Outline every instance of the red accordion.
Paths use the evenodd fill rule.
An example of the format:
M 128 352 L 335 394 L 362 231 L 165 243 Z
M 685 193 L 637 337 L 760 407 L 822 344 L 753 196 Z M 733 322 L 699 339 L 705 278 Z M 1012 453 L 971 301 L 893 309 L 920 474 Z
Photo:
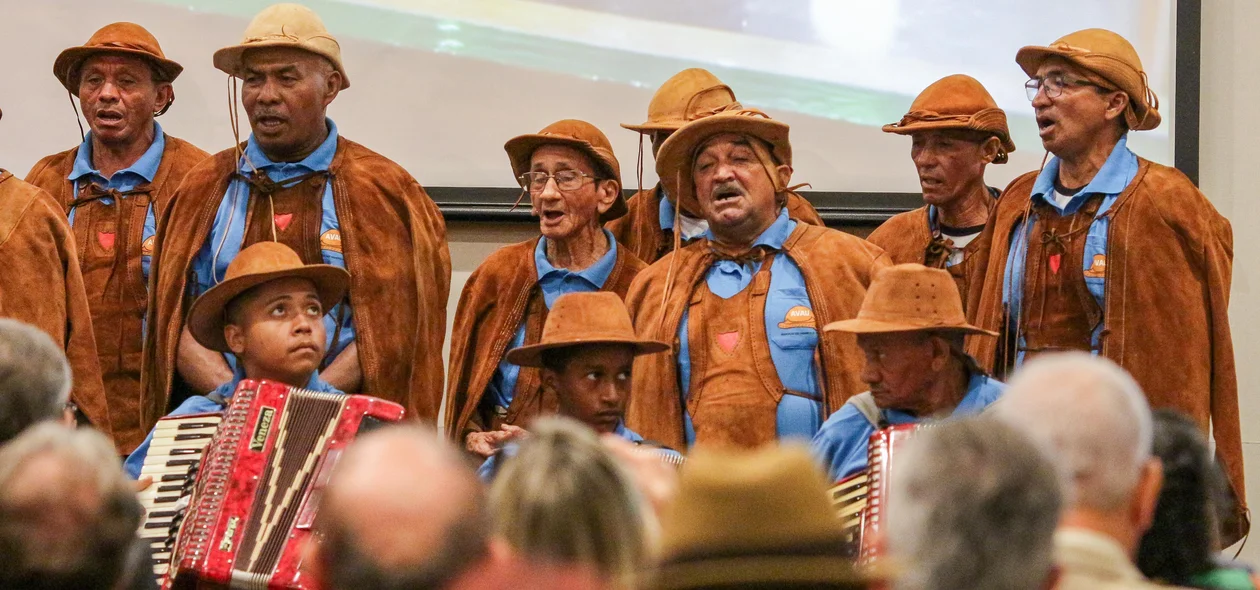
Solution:
M 367 396 L 316 392 L 268 382 L 247 380 L 240 383 L 199 465 L 186 513 L 177 536 L 165 588 L 312 588 L 299 569 L 302 545 L 309 536 L 321 494 L 343 449 L 359 434 L 383 424 L 400 420 L 405 410 L 398 404 Z
M 838 510 L 849 540 L 849 555 L 859 563 L 868 564 L 880 554 L 880 531 L 892 475 L 892 458 L 897 449 L 919 429 L 920 425 L 906 424 L 888 427 L 871 435 L 868 444 L 868 466 L 866 470 L 849 476 L 838 482 L 831 490 L 832 503 Z

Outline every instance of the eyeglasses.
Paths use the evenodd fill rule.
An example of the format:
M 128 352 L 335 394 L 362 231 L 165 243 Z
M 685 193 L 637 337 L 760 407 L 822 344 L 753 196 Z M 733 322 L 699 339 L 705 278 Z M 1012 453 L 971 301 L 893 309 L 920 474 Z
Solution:
M 521 187 L 527 190 L 532 194 L 542 193 L 551 179 L 555 180 L 558 191 L 574 191 L 580 189 L 588 179 L 593 181 L 598 179 L 578 170 L 568 169 L 559 171 L 554 174 L 538 171 L 521 174 L 518 178 Z
M 1047 98 L 1056 98 L 1062 95 L 1064 88 L 1070 86 L 1092 86 L 1098 88 L 1096 84 L 1084 79 L 1070 77 L 1060 74 L 1055 74 L 1041 78 L 1031 78 L 1025 84 L 1027 99 L 1034 101 L 1039 91 L 1044 88 Z

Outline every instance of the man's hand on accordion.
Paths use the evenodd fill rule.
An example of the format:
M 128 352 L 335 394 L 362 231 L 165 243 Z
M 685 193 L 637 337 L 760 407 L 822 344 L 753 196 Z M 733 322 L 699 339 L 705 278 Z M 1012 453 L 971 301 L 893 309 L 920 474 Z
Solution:
M 527 434 L 526 430 L 514 425 L 506 424 L 499 430 L 484 432 L 474 432 L 469 434 L 466 439 L 466 451 L 484 459 L 493 455 L 509 441 Z

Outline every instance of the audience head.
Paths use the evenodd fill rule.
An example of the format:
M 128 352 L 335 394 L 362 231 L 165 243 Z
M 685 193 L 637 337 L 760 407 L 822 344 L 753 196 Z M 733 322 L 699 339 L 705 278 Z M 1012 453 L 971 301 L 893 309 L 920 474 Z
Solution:
M 1140 387 L 1126 372 L 1109 359 L 1075 352 L 1046 355 L 1031 360 L 1016 374 L 1002 400 L 990 411 L 1050 448 L 1051 457 L 1059 469 L 1065 488 L 1065 513 L 1062 525 L 1095 529 L 1116 539 L 1127 551 L 1135 551 L 1139 537 L 1150 526 L 1162 479 L 1159 461 L 1151 456 L 1152 422 L 1149 406 Z
M 888 547 L 898 567 L 897 590 L 1031 590 L 1053 586 L 1053 535 L 1058 523 L 1061 498 L 1057 470 L 1037 445 L 1011 427 L 997 420 L 975 418 L 947 422 L 920 430 L 897 458 L 886 519 Z
M 649 550 L 647 529 L 651 512 L 627 473 L 592 430 L 565 418 L 550 418 L 537 421 L 515 456 L 506 461 L 492 485 L 490 498 L 496 532 L 518 556 L 531 563 L 591 568 L 614 585 L 633 586 L 635 573 L 645 565 Z
M 72 423 L 73 416 L 66 416 L 72 383 L 71 369 L 63 351 L 48 335 L 35 327 L 13 319 L 0 318 L 0 445 L 12 439 L 29 426 L 47 420 L 65 420 Z
M 50 422 L 32 427 L 0 449 L 0 587 L 43 589 L 111 589 L 129 572 L 128 566 L 142 513 L 130 483 L 121 470 L 113 443 L 93 429 L 72 430 Z
M 390 426 L 360 437 L 344 454 L 323 497 L 317 523 L 322 538 L 313 549 L 313 575 L 331 590 L 445 588 L 489 559 L 490 551 L 490 530 L 483 488 L 463 458 L 440 440 L 435 432 L 418 426 Z
M 871 582 L 855 572 L 846 553 L 847 536 L 829 500 L 825 478 L 805 449 L 786 445 L 753 451 L 725 451 L 702 449 L 692 453 L 680 477 L 678 494 L 662 515 L 662 560 L 649 587 L 658 589 L 743 588 L 806 588 L 865 589 Z
M 566 119 L 549 124 L 537 133 L 521 135 L 511 139 L 504 145 L 514 174 L 523 190 L 529 194 L 533 213 L 538 216 L 542 235 L 550 240 L 564 241 L 602 227 L 603 223 L 623 216 L 628 209 L 621 193 L 620 167 L 609 140 L 598 128 L 585 121 Z

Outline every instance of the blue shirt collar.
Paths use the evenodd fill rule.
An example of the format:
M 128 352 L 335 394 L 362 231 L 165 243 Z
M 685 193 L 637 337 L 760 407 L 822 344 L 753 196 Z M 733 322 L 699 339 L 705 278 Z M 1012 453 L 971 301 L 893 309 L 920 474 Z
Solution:
M 978 414 L 985 406 L 985 401 L 981 394 L 990 377 L 982 373 L 973 373 L 968 382 L 968 389 L 964 397 L 950 414 L 952 416 L 962 416 Z M 885 418 L 892 424 L 918 423 L 921 419 L 903 411 L 895 409 L 887 409 L 882 411 Z
M 276 163 L 266 156 L 257 142 L 253 134 L 249 137 L 239 170 L 244 173 L 252 171 L 248 163 L 252 163 L 254 168 L 264 172 L 271 168 L 279 168 L 288 167 L 300 169 L 306 172 L 328 171 L 336 152 L 339 134 L 336 124 L 329 118 L 324 118 L 328 128 L 328 136 L 314 151 L 301 161 L 290 163 Z
M 658 190 L 660 195 L 659 215 L 660 227 L 664 230 L 670 230 L 674 229 L 675 213 L 674 203 L 673 205 L 663 187 L 658 186 Z
M 160 165 L 165 146 L 165 138 L 163 130 L 155 120 L 154 125 L 155 137 L 148 149 L 130 166 L 114 174 L 118 175 L 129 173 L 134 174 L 144 178 L 145 182 L 152 182 Z M 92 166 L 92 134 L 89 130 L 86 137 L 80 145 L 72 169 L 67 178 L 72 181 L 77 181 L 88 175 L 95 175 L 103 179 L 103 175 Z
M 1116 195 L 1122 193 L 1132 179 L 1132 171 L 1136 169 L 1136 155 L 1127 149 L 1127 135 L 1121 137 L 1114 147 L 1105 163 L 1092 180 L 1078 192 L 1077 196 L 1092 194 Z M 1054 184 L 1058 176 L 1060 161 L 1058 157 L 1052 157 L 1038 175 L 1031 192 L 1034 199 L 1041 198 L 1053 206 L 1058 207 L 1053 198 Z
M 780 210 L 776 219 L 771 226 L 761 233 L 753 243 L 751 247 L 764 246 L 777 250 L 781 249 L 796 227 L 797 223 L 790 218 L 786 206 Z M 703 236 L 710 240 L 715 239 L 710 228 Z
M 238 362 L 234 371 L 233 378 L 228 382 L 221 385 L 212 392 L 217 394 L 226 400 L 232 397 L 240 382 L 246 378 L 242 367 L 242 363 Z M 334 393 L 342 393 L 341 391 L 321 379 L 318 371 L 314 371 L 304 388 L 312 391 Z
M 600 259 L 590 266 L 580 271 L 570 271 L 566 269 L 556 269 L 546 258 L 546 237 L 540 238 L 536 246 L 534 259 L 537 271 L 537 276 L 540 281 L 552 273 L 558 273 L 564 275 L 572 274 L 584 279 L 597 289 L 602 289 L 613 269 L 617 254 L 617 242 L 609 230 L 604 228 L 603 232 L 609 242 L 609 249 Z

